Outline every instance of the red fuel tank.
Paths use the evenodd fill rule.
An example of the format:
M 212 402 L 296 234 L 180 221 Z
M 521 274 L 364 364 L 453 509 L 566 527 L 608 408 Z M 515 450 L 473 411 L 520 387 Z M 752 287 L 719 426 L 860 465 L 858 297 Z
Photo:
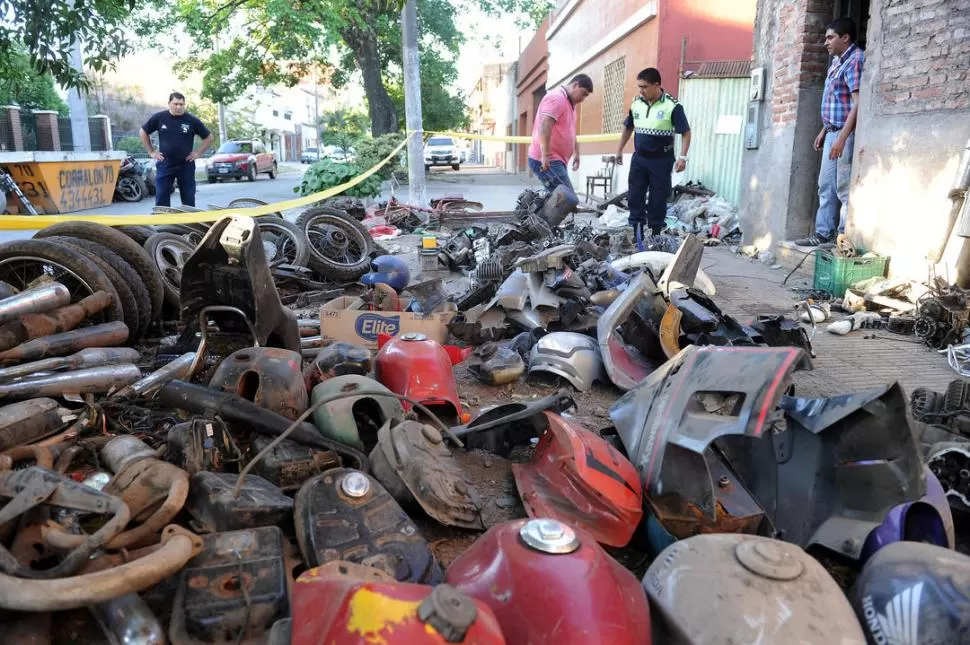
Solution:
M 645 594 L 634 576 L 606 553 L 590 534 L 552 519 L 532 519 L 504 523 L 492 528 L 453 562 L 446 572 L 446 582 L 467 595 L 487 604 L 497 617 L 506 641 L 520 645 L 585 645 L 596 643 L 615 645 L 651 645 L 649 608 Z
M 471 598 L 448 585 L 429 586 L 365 578 L 353 571 L 342 574 L 332 568 L 328 571 L 312 569 L 301 575 L 293 586 L 291 645 L 442 645 L 447 644 L 500 645 L 506 643 L 496 617 L 486 604 Z
M 375 359 L 375 378 L 393 392 L 404 395 L 421 403 L 446 421 L 457 419 L 459 423 L 466 421 L 459 397 L 453 372 L 452 359 L 442 345 L 420 333 L 407 333 L 390 339 L 382 345 Z M 403 403 L 406 411 L 410 408 L 409 404 Z
M 515 482 L 530 517 L 553 518 L 588 531 L 597 541 L 610 546 L 622 547 L 628 544 L 642 517 L 642 490 L 637 470 L 628 460 L 600 436 L 568 421 L 559 415 L 546 411 L 548 429 L 540 438 L 530 464 L 512 464 Z

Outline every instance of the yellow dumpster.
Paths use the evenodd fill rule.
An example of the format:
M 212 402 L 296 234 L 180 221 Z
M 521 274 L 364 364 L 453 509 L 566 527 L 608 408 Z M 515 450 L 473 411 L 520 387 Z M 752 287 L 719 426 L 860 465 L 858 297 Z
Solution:
M 83 153 L 67 152 L 24 152 L 0 153 L 0 168 L 9 173 L 38 212 L 44 214 L 61 214 L 103 206 L 111 203 L 121 161 L 127 154 L 121 151 Z M 19 200 L 8 195 L 7 211 L 23 214 Z

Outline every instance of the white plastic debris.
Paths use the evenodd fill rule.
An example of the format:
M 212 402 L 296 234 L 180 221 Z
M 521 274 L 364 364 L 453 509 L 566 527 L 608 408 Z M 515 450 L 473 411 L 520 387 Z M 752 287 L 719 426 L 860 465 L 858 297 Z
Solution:
M 599 225 L 606 228 L 616 228 L 626 226 L 629 221 L 629 215 L 628 211 L 620 210 L 615 204 L 611 204 L 598 220 Z
M 853 314 L 846 319 L 829 324 L 827 330 L 831 333 L 839 335 L 845 335 L 868 324 L 875 323 L 881 320 L 881 316 L 875 312 L 858 312 Z

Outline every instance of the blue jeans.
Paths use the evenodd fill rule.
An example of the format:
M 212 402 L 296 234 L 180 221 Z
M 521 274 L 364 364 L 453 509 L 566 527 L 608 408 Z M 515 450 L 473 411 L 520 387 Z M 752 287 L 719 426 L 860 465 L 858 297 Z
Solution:
M 567 199 L 573 206 L 578 205 L 579 200 L 571 183 L 566 165 L 561 161 L 555 160 L 549 161 L 549 170 L 544 172 L 541 168 L 541 162 L 529 157 L 528 160 L 528 166 L 531 171 L 540 181 L 547 191 L 551 192 L 560 184 L 565 186 L 569 192 Z
M 195 162 L 184 162 L 172 165 L 167 159 L 156 164 L 156 206 L 169 206 L 174 182 L 178 181 L 181 205 L 195 207 L 196 182 L 195 177 Z
M 822 153 L 822 163 L 818 180 L 818 188 L 819 206 L 815 222 L 815 232 L 818 236 L 831 239 L 838 233 L 844 233 L 847 217 L 852 158 L 854 145 L 854 132 L 847 138 L 841 158 L 834 161 L 829 159 L 831 147 L 839 136 L 839 132 L 828 132 L 825 137 Z

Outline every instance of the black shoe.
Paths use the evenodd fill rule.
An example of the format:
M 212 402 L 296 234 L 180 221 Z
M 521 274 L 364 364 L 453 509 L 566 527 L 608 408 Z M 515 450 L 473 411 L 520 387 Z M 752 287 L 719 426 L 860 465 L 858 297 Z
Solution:
M 794 244 L 798 246 L 815 247 L 831 247 L 833 243 L 832 238 L 828 238 L 820 236 L 814 233 L 806 238 L 795 240 Z
M 660 225 L 662 226 L 651 226 L 650 228 L 652 237 L 653 236 L 657 236 L 661 235 L 664 228 L 664 226 Z

